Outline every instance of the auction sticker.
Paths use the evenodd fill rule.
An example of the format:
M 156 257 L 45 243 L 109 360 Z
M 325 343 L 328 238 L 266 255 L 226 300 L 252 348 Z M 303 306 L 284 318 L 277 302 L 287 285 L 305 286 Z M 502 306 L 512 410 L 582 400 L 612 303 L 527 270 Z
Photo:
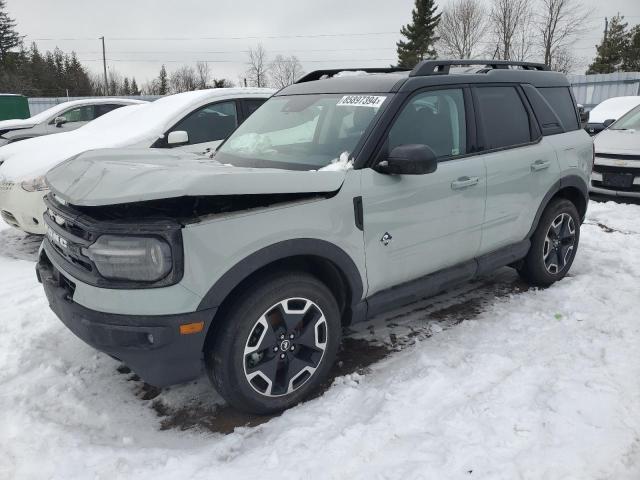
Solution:
M 387 97 L 385 96 L 359 95 L 348 95 L 343 97 L 337 104 L 337 106 L 353 106 L 372 107 L 377 108 L 381 106 L 384 101 Z

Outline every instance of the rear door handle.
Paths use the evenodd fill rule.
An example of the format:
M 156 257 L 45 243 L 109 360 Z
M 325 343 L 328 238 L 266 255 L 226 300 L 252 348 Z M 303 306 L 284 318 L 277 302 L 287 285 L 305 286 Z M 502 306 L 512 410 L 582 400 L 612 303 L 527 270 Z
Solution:
M 550 167 L 550 161 L 538 160 L 535 161 L 535 162 L 531 164 L 531 170 L 534 171 L 540 171 L 546 169 Z
M 459 190 L 471 187 L 477 185 L 479 182 L 479 177 L 470 177 L 464 176 L 466 177 L 461 177 L 451 183 L 451 188 L 454 190 Z

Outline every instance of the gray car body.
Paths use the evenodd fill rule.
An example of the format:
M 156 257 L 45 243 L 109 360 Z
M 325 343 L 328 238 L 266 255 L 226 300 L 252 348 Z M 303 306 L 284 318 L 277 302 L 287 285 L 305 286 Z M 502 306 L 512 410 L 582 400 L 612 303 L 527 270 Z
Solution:
M 337 267 L 346 288 L 343 313 L 352 321 L 444 289 L 450 284 L 522 259 L 530 247 L 529 240 L 546 205 L 557 195 L 572 199 L 584 218 L 592 159 L 592 141 L 583 129 L 542 136 L 532 143 L 511 148 L 473 153 L 439 163 L 436 172 L 424 175 L 387 175 L 371 167 L 382 138 L 399 110 L 413 93 L 424 88 L 497 82 L 528 82 L 533 78 L 546 85 L 569 86 L 564 76 L 550 72 L 492 71 L 476 75 L 447 75 L 408 79 L 406 75 L 394 74 L 336 78 L 290 86 L 276 95 L 293 95 L 303 93 L 382 93 L 393 97 L 382 118 L 368 129 L 353 153 L 353 168 L 336 171 L 299 171 L 225 166 L 209 158 L 171 157 L 171 153 L 118 150 L 87 152 L 54 168 L 46 176 L 54 198 L 64 205 L 93 208 L 164 199 L 197 196 L 297 194 L 296 198 L 269 206 L 214 214 L 191 219 L 181 226 L 185 272 L 176 284 L 159 288 L 102 288 L 71 277 L 74 284 L 72 301 L 88 309 L 109 314 L 150 316 L 215 311 L 242 281 L 257 271 L 283 259 L 303 257 L 323 259 Z M 454 189 L 455 181 L 472 176 L 479 180 L 472 188 Z M 50 255 L 51 264 L 63 273 L 65 266 Z M 382 241 L 387 233 L 393 240 Z
M 0 132 L 3 132 L 0 138 L 0 147 L 10 143 L 27 139 L 48 135 L 71 131 L 81 127 L 87 123 L 86 121 L 74 122 L 69 122 L 56 125 L 54 120 L 58 117 L 64 117 L 65 113 L 83 106 L 94 105 L 132 105 L 146 102 L 138 100 L 111 98 L 105 98 L 103 99 L 93 99 L 65 102 L 57 106 L 51 114 L 37 121 L 33 121 L 34 117 L 21 120 L 8 120 L 0 122 Z

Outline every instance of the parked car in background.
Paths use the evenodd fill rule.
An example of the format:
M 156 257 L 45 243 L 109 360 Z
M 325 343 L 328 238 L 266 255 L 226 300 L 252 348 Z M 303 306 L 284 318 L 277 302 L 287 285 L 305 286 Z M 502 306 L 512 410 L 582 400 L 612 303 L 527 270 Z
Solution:
M 592 140 L 579 126 L 578 113 L 566 77 L 539 64 L 490 60 L 437 60 L 420 62 L 411 72 L 391 68 L 338 77 L 340 70 L 312 72 L 272 97 L 216 150 L 213 159 L 183 158 L 185 154 L 156 150 L 105 150 L 86 152 L 48 171 L 47 232 L 40 251 L 38 273 L 51 307 L 68 328 L 87 343 L 124 362 L 150 384 L 161 386 L 192 380 L 202 374 L 202 358 L 216 390 L 234 407 L 253 413 L 274 413 L 302 401 L 325 381 L 339 348 L 343 326 L 414 301 L 509 264 L 533 285 L 548 286 L 567 275 L 577 251 L 588 200 L 588 183 L 593 159 Z M 450 73 L 451 65 L 478 65 L 474 73 Z
M 0 121 L 11 119 L 24 119 L 29 117 L 30 115 L 28 100 L 25 96 L 13 94 L 0 94 Z
M 601 194 L 625 197 L 640 197 L 640 106 L 637 106 L 595 137 L 594 141 L 595 159 L 591 180 L 591 192 Z
M 48 189 L 44 179 L 45 173 L 52 167 L 87 150 L 122 147 L 139 148 L 176 149 L 182 152 L 202 153 L 213 149 L 269 97 L 274 93 L 272 89 L 222 88 L 189 92 L 168 96 L 150 103 L 120 108 L 72 132 L 32 139 L 0 148 L 0 214 L 7 223 L 26 232 L 37 234 L 45 234 L 42 216 L 44 209 L 43 197 Z
M 592 136 L 599 133 L 625 114 L 640 104 L 640 96 L 624 96 L 618 97 L 610 98 L 600 103 L 589 112 L 588 122 L 585 129 Z
M 29 118 L 0 121 L 0 147 L 15 142 L 36 137 L 72 131 L 115 109 L 128 105 L 148 103 L 140 100 L 111 98 L 100 98 L 98 99 L 88 99 L 72 101 L 61 103 Z

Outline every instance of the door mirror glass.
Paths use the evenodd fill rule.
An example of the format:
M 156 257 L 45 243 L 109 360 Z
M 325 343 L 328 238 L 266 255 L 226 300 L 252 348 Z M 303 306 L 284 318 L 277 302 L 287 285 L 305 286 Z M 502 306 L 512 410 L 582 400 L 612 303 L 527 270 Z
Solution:
M 379 163 L 377 170 L 382 173 L 401 175 L 419 175 L 433 173 L 437 168 L 437 158 L 436 154 L 429 146 L 420 144 L 409 144 L 397 146 L 391 151 L 386 160 Z
M 185 131 L 180 130 L 178 131 L 173 131 L 168 134 L 167 143 L 174 146 L 188 144 L 189 142 L 189 134 Z
M 603 122 L 604 129 L 605 128 L 607 128 L 615 122 L 615 119 L 608 119 Z
M 63 116 L 59 116 L 54 119 L 54 124 L 56 127 L 60 127 L 66 123 L 67 123 L 67 118 Z

